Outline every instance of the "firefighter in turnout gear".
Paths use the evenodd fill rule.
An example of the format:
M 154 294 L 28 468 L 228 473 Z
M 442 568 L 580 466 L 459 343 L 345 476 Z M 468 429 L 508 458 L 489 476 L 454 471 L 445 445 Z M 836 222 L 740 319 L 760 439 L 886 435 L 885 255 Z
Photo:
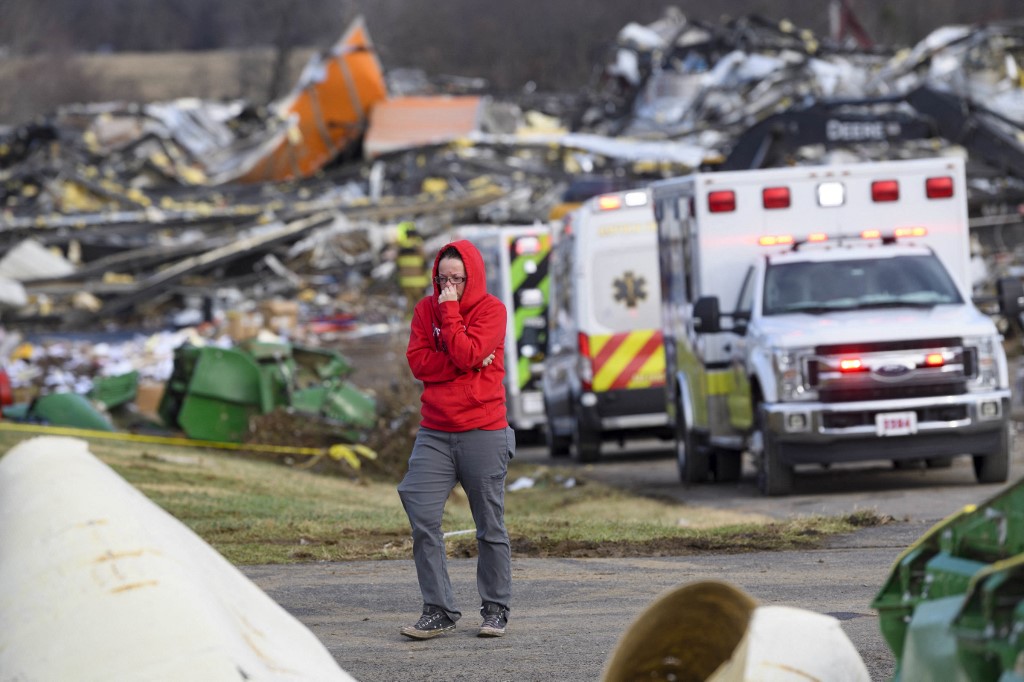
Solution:
M 399 285 L 406 299 L 407 308 L 410 312 L 419 300 L 425 295 L 429 280 L 429 276 L 423 251 L 424 241 L 412 221 L 403 221 L 398 226 L 398 277 Z

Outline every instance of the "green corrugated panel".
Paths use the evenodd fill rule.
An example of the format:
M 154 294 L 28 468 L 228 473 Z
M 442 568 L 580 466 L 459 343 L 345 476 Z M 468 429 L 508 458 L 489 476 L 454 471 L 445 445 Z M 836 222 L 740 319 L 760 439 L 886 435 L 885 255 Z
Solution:
M 1024 553 L 1024 483 L 1023 479 L 978 506 L 970 506 L 937 524 L 898 557 L 885 583 L 871 605 L 878 610 L 882 634 L 897 660 L 897 679 L 951 679 L 952 671 L 941 666 L 939 653 L 920 644 L 910 646 L 909 642 L 923 642 L 935 634 L 936 619 L 933 602 L 952 599 L 964 608 L 954 629 L 949 618 L 944 637 L 956 637 L 958 657 L 967 680 L 1024 681 L 1024 606 L 1024 578 L 1020 577 Z M 918 677 L 917 670 L 934 671 L 939 677 Z
M 116 376 L 94 378 L 93 386 L 88 395 L 91 400 L 98 402 L 110 408 L 119 406 L 135 400 L 137 393 L 139 374 L 136 370 Z

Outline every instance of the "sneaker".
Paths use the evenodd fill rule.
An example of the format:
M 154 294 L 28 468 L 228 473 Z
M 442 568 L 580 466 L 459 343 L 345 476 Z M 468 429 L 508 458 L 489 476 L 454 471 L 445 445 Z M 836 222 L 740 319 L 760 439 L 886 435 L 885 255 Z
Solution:
M 481 608 L 481 614 L 483 618 L 482 624 L 478 633 L 478 637 L 500 637 L 505 635 L 507 626 L 508 616 L 508 609 L 498 604 L 487 602 Z
M 456 624 L 441 608 L 426 606 L 419 620 L 414 625 L 401 627 L 400 634 L 415 639 L 428 639 L 439 636 L 456 628 Z

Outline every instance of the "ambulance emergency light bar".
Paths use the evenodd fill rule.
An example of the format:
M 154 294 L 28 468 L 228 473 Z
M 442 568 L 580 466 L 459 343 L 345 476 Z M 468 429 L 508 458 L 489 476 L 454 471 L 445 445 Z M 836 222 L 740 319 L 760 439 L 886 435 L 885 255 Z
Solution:
M 597 201 L 598 209 L 603 211 L 608 210 L 616 210 L 625 207 L 637 207 L 646 205 L 648 202 L 647 192 L 643 190 L 631 191 L 622 194 L 609 194 L 600 196 Z
M 839 235 L 833 238 L 839 240 L 859 238 L 866 240 L 880 239 L 885 240 L 912 237 L 923 237 L 928 235 L 927 227 L 916 226 L 912 227 L 897 228 L 889 235 L 884 235 L 880 229 L 869 229 L 861 231 L 858 235 Z M 793 235 L 785 234 L 778 235 L 766 235 L 759 237 L 758 242 L 760 246 L 779 246 L 792 245 L 797 242 Z M 800 243 L 818 243 L 830 240 L 828 235 L 817 231 L 806 236 Z
M 828 208 L 842 206 L 846 200 L 846 185 L 842 182 L 836 181 L 820 182 L 817 187 L 817 200 L 820 207 Z M 791 195 L 790 188 L 786 186 L 773 186 L 762 189 L 762 207 L 767 210 L 785 209 L 791 207 Z M 900 181 L 893 179 L 873 181 L 871 185 L 871 200 L 876 203 L 893 202 L 900 199 Z M 708 210 L 712 213 L 723 213 L 736 211 L 737 205 L 736 193 L 732 190 L 714 190 L 707 194 Z M 925 194 L 928 199 L 943 199 L 952 197 L 954 193 L 953 177 L 949 176 L 928 177 L 925 181 Z M 616 195 L 606 195 L 610 198 L 617 198 Z M 619 208 L 618 204 L 607 208 Z
M 516 239 L 515 244 L 515 251 L 517 255 L 526 255 L 535 254 L 540 251 L 540 239 L 534 236 L 527 236 Z

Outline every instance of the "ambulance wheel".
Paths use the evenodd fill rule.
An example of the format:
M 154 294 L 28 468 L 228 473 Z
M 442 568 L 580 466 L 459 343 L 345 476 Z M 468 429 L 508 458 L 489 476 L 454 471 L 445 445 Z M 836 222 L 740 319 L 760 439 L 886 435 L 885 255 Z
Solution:
M 998 447 L 995 451 L 987 454 L 973 456 L 973 465 L 977 483 L 983 484 L 1007 482 L 1009 472 L 1010 428 L 1008 423 L 1002 430 Z
M 546 422 L 543 428 L 544 434 L 544 439 L 549 451 L 549 455 L 553 458 L 563 458 L 569 456 L 572 439 L 571 434 L 560 434 L 555 432 L 555 413 L 545 395 L 544 403 Z
M 680 479 L 683 484 L 699 483 L 705 481 L 708 475 L 708 458 L 707 453 L 699 448 L 696 437 L 693 432 L 688 426 L 681 406 L 677 405 L 676 410 L 675 442 L 677 463 Z
M 583 463 L 589 463 L 597 461 L 600 457 L 601 443 L 601 433 L 598 427 L 591 422 L 584 414 L 577 413 L 574 420 L 573 443 L 575 447 L 577 460 Z
M 740 480 L 742 469 L 742 452 L 732 450 L 718 449 L 714 449 L 711 454 L 711 468 L 716 482 L 734 482 Z
M 549 424 L 544 430 L 545 434 L 545 440 L 549 453 L 552 458 L 564 458 L 569 456 L 572 441 L 571 437 L 556 435 Z
M 787 495 L 792 491 L 794 480 L 794 472 L 793 467 L 783 461 L 779 445 L 768 429 L 764 428 L 766 417 L 762 409 L 758 411 L 758 426 L 762 448 L 758 464 L 758 487 L 761 493 L 766 496 L 782 496 Z

